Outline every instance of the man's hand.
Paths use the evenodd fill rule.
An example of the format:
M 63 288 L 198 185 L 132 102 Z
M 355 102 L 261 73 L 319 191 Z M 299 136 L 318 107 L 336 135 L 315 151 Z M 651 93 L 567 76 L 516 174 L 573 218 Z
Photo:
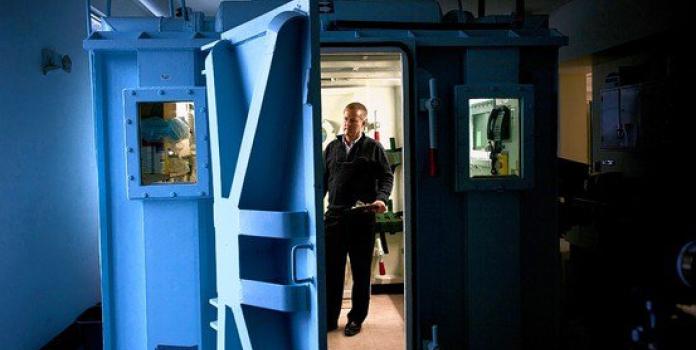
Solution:
M 386 206 L 384 202 L 380 200 L 376 200 L 370 205 L 372 210 L 373 211 L 377 213 L 384 213 L 386 210 Z
M 696 317 L 696 305 L 686 305 L 678 304 L 677 307 L 681 311 L 694 317 Z

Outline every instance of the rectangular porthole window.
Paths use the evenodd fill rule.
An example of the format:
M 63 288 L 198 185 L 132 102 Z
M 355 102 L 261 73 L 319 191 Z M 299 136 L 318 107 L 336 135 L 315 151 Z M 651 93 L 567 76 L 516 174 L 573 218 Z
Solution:
M 528 189 L 533 185 L 534 171 L 534 94 L 533 87 L 529 85 L 507 84 L 495 85 L 461 85 L 455 87 L 455 102 L 457 138 L 456 147 L 456 168 L 455 187 L 456 191 L 472 191 L 477 190 L 490 191 L 517 190 Z
M 144 102 L 138 103 L 141 185 L 183 183 L 197 183 L 195 128 L 195 104 L 191 101 L 173 101 L 171 102 Z
M 123 91 L 124 111 L 123 115 L 126 140 L 126 181 L 129 199 L 166 199 L 205 198 L 210 196 L 210 179 L 209 140 L 207 133 L 207 103 L 204 87 L 191 87 L 127 89 Z
M 519 98 L 482 98 L 469 100 L 469 154 L 470 162 L 469 176 L 473 178 L 482 177 L 517 176 L 521 175 L 520 162 L 520 127 Z

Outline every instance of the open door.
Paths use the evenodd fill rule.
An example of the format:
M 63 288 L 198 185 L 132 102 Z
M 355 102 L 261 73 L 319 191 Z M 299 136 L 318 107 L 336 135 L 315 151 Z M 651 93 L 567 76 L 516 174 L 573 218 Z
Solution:
M 209 52 L 205 62 L 209 107 L 209 119 L 216 247 L 217 298 L 210 300 L 217 309 L 217 320 L 210 325 L 218 331 L 217 349 L 324 349 L 326 345 L 322 305 L 324 280 L 319 266 L 323 266 L 323 242 L 318 240 L 321 236 L 321 142 L 319 102 L 320 94 L 318 67 L 319 48 L 315 1 L 304 0 L 290 2 L 222 34 L 220 40 L 205 47 Z

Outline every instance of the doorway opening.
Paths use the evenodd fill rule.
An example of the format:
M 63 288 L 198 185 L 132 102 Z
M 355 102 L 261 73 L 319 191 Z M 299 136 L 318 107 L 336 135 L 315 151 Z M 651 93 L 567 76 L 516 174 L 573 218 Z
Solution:
M 343 134 L 343 110 L 349 104 L 357 101 L 367 108 L 367 117 L 364 134 L 380 143 L 384 147 L 389 165 L 394 176 L 394 182 L 385 213 L 376 215 L 375 242 L 372 256 L 370 281 L 371 289 L 368 314 L 358 334 L 348 337 L 343 333 L 352 304 L 352 277 L 349 257 L 346 262 L 342 304 L 337 329 L 327 332 L 328 350 L 369 349 L 373 348 L 401 350 L 406 349 L 407 331 L 411 327 L 408 317 L 410 269 L 410 231 L 408 227 L 407 192 L 409 180 L 406 149 L 408 102 L 407 56 L 398 48 L 321 48 L 322 151 L 338 136 Z M 328 206 L 328 196 L 324 200 L 324 211 Z

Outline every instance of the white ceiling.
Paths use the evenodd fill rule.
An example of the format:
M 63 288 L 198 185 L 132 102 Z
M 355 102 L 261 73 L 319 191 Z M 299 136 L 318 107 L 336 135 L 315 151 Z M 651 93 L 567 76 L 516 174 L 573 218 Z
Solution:
M 322 87 L 342 87 L 358 85 L 385 86 L 397 86 L 401 84 L 402 74 L 401 55 L 393 53 L 367 52 L 362 53 L 334 54 L 322 54 L 321 61 L 321 83 Z

